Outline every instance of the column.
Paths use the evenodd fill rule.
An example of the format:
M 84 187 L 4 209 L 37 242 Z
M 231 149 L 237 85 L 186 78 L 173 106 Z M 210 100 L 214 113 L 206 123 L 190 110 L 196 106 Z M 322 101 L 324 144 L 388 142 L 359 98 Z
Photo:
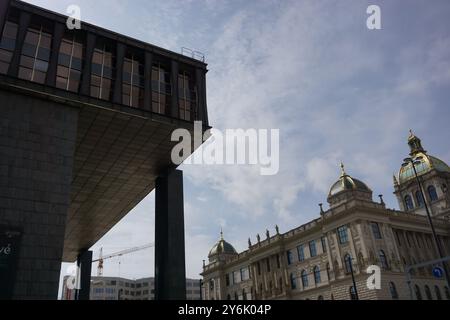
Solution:
M 113 102 L 118 104 L 122 104 L 122 90 L 123 66 L 126 50 L 126 45 L 125 45 L 121 43 L 117 43 L 116 64 L 115 69 L 116 67 L 116 73 L 115 71 L 116 76 L 114 86 Z
M 179 118 L 179 105 L 178 90 L 179 90 L 178 86 L 178 82 L 179 66 L 177 61 L 172 60 L 171 65 L 171 74 L 172 88 L 171 105 L 170 116 L 175 118 Z
M 90 96 L 90 85 L 91 77 L 92 59 L 96 43 L 96 35 L 92 33 L 88 32 L 86 42 L 86 47 L 84 60 L 85 60 L 82 73 L 82 79 L 80 93 L 83 95 Z
M 206 70 L 198 68 L 196 70 L 196 80 L 197 96 L 198 102 L 197 100 L 196 116 L 196 120 L 202 121 L 205 126 L 209 125 L 208 120 L 207 108 L 206 89 Z
M 46 84 L 54 87 L 56 84 L 57 67 L 58 63 L 59 51 L 62 39 L 64 35 L 65 25 L 59 22 L 55 22 L 53 35 L 52 46 L 52 50 L 49 63 L 49 66 L 46 78 Z
M 77 264 L 80 269 L 80 288 L 77 293 L 77 300 L 89 300 L 90 296 L 91 269 L 92 267 L 92 255 L 93 255 L 92 251 L 84 251 L 79 255 L 77 260 Z
M 155 300 L 186 300 L 185 256 L 184 227 L 183 175 L 181 170 L 168 169 L 166 173 L 156 179 L 155 212 Z
M 27 12 L 21 12 L 20 14 L 18 32 L 16 41 L 16 45 L 11 63 L 9 67 L 8 74 L 9 76 L 16 77 L 18 76 L 18 72 L 21 54 L 23 45 L 25 38 L 31 19 L 31 14 Z

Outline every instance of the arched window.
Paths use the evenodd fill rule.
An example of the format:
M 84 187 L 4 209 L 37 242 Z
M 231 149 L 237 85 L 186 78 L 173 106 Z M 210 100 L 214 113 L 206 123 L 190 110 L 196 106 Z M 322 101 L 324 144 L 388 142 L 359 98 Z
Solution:
M 414 207 L 412 199 L 410 195 L 406 195 L 404 198 L 405 207 L 406 211 L 414 209 Z
M 394 283 L 392 282 L 389 283 L 389 288 L 391 296 L 392 299 L 397 300 L 399 298 L 398 295 L 396 287 Z
M 326 265 L 327 279 L 329 282 L 330 280 L 330 265 L 328 262 Z
M 291 286 L 292 289 L 296 289 L 297 287 L 296 280 L 293 274 L 291 272 L 290 276 L 290 280 Z
M 433 300 L 432 295 L 430 289 L 428 285 L 425 285 L 425 293 L 428 300 Z
M 435 201 L 438 200 L 438 196 L 436 190 L 436 188 L 432 185 L 430 185 L 427 189 L 428 194 L 431 201 Z
M 324 300 L 323 296 L 321 295 L 319 295 L 318 298 L 318 300 Z
M 306 271 L 307 270 L 303 270 L 301 273 L 302 284 L 303 288 L 309 287 L 308 286 L 308 275 Z
M 415 196 L 417 202 L 417 206 L 419 207 L 423 207 L 424 205 L 424 200 L 422 196 L 422 193 L 420 191 L 416 191 Z
M 315 266 L 313 270 L 314 274 L 315 283 L 317 284 L 321 283 L 321 277 L 320 268 L 319 266 Z
M 352 286 L 349 288 L 350 298 L 352 300 L 357 300 L 356 290 L 355 290 L 354 286 Z
M 450 300 L 450 291 L 448 287 L 446 286 L 444 287 L 445 295 L 447 300 Z
M 346 254 L 344 257 L 345 271 L 347 273 L 351 273 L 352 271 L 352 258 L 350 254 Z
M 374 222 L 372 222 L 370 223 L 373 235 L 375 239 L 382 239 L 381 233 L 380 230 L 378 223 Z
M 416 299 L 418 300 L 422 300 L 421 290 L 420 289 L 418 285 L 415 285 L 415 291 Z
M 387 270 L 389 267 L 388 263 L 387 258 L 383 250 L 380 250 L 379 253 L 379 257 L 381 265 L 381 267 L 385 270 Z
M 435 289 L 435 293 L 437 298 L 437 300 L 442 300 L 442 296 L 439 288 L 436 284 L 434 288 Z

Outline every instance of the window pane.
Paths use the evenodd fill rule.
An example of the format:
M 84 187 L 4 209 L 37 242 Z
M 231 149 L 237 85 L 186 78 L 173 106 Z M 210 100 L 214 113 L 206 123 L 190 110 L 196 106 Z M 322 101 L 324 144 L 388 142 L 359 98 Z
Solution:
M 7 63 L 1 62 L 0 60 L 0 72 L 1 74 L 5 74 L 7 73 L 9 68 L 9 64 Z
M 81 44 L 77 43 L 74 44 L 73 52 L 73 56 L 77 58 L 82 58 L 83 54 L 83 48 Z
M 97 98 L 99 97 L 100 91 L 99 87 L 93 86 L 91 86 L 91 96 Z
M 11 23 L 12 22 L 7 22 L 5 25 L 4 31 L 3 32 L 3 36 L 14 39 L 15 37 L 16 39 L 17 31 L 17 24 Z
M 61 77 L 68 78 L 69 76 L 69 69 L 66 67 L 62 66 L 58 66 L 57 71 L 57 75 Z
M 42 34 L 41 39 L 39 45 L 41 47 L 47 48 L 50 49 L 51 47 L 51 36 L 43 35 Z
M 74 69 L 80 70 L 81 72 L 82 68 L 82 60 L 77 58 L 72 58 L 72 62 L 71 67 Z
M 43 83 L 41 84 L 45 83 L 46 73 L 38 71 L 35 71 L 34 74 L 33 81 L 39 83 Z
M 69 86 L 69 91 L 76 92 L 78 92 L 79 85 L 79 81 L 71 80 L 70 79 Z
M 93 55 L 93 59 L 92 61 L 93 63 L 101 65 L 103 60 L 102 58 L 102 54 L 98 52 L 96 51 L 98 50 L 96 50 Z
M 106 67 L 106 65 L 103 70 L 103 76 L 107 78 L 112 79 L 112 69 L 110 67 Z
M 67 84 L 67 80 L 66 78 L 58 77 L 56 79 L 56 86 L 57 88 L 66 89 Z
M 1 42 L 0 47 L 1 49 L 5 49 L 11 51 L 13 51 L 15 48 L 15 42 L 17 42 L 13 39 L 7 38 L 3 38 Z
M 70 56 L 65 54 L 60 53 L 59 55 L 58 64 L 68 67 L 70 66 Z
M 39 40 L 39 34 L 35 32 L 29 30 L 26 35 L 25 39 L 25 43 L 30 44 L 37 45 Z
M 92 66 L 92 74 L 96 74 L 95 75 L 101 76 L 102 72 L 102 68 L 101 64 L 99 64 L 93 63 Z
M 37 58 L 43 60 L 49 61 L 50 59 L 50 49 L 44 48 L 39 47 L 38 52 Z
M 23 45 L 22 54 L 29 56 L 34 57 L 36 53 L 36 48 L 38 48 L 34 45 L 25 43 Z
M 60 53 L 68 55 L 71 55 L 72 49 L 72 43 L 67 41 L 68 40 L 62 40 L 62 42 L 60 48 Z
M 34 67 L 34 59 L 30 57 L 24 56 L 22 56 L 20 61 L 20 65 L 31 69 Z
M 36 60 L 35 63 L 35 69 L 39 71 L 46 72 L 48 68 L 48 62 L 40 60 Z
M 91 85 L 93 85 L 99 87 L 101 82 L 101 78 L 97 76 L 93 75 L 91 77 Z
M 31 80 L 32 70 L 28 68 L 20 67 L 19 70 L 18 76 L 19 78 L 27 80 Z

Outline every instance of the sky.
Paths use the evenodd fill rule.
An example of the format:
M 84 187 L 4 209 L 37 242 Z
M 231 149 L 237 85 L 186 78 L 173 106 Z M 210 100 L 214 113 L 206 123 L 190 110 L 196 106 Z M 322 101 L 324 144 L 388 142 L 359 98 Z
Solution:
M 219 238 L 219 231 L 223 228 L 224 236 L 239 252 L 246 249 L 249 236 L 254 242 L 258 233 L 264 236 L 266 228 L 275 233 L 275 225 L 285 232 L 319 216 L 319 203 L 325 204 L 329 188 L 339 177 L 341 160 L 345 165 L 347 173 L 365 182 L 373 190 L 375 201 L 381 193 L 388 207 L 399 209 L 393 194 L 393 174 L 398 172 L 402 161 L 408 154 L 407 137 L 411 128 L 421 139 L 429 153 L 449 162 L 450 114 L 450 2 L 446 0 L 375 1 L 351 0 L 340 1 L 260 0 L 231 1 L 219 0 L 168 0 L 160 1 L 138 0 L 26 0 L 31 3 L 62 13 L 72 4 L 80 5 L 82 20 L 177 52 L 187 47 L 204 53 L 208 64 L 207 85 L 208 108 L 210 124 L 219 130 L 243 128 L 280 129 L 280 169 L 277 175 L 261 176 L 256 166 L 233 166 L 183 165 L 185 189 L 186 267 L 187 277 L 198 278 L 209 250 Z M 96 258 L 100 247 L 108 253 L 152 242 L 154 238 L 154 192 L 152 192 L 92 248 Z M 154 251 L 152 248 L 105 262 L 104 275 L 136 278 L 154 276 Z M 381 8 L 381 30 L 368 30 L 366 8 L 373 3 Z M 67 266 L 63 263 L 62 274 Z

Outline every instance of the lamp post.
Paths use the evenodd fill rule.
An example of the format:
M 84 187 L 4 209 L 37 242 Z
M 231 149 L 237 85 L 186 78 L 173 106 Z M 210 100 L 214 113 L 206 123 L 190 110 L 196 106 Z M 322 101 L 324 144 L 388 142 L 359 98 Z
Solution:
M 352 279 L 354 292 L 355 298 L 355 300 L 359 300 L 359 296 L 358 293 L 355 279 L 354 274 L 352 263 L 352 259 L 350 255 L 349 255 L 347 259 L 348 260 L 348 264 L 350 269 Z
M 444 257 L 443 251 L 435 230 L 431 216 L 423 190 L 422 184 L 417 173 L 415 165 L 420 164 L 423 157 L 419 156 L 414 159 L 409 157 L 404 159 L 404 162 L 402 166 L 406 166 L 410 164 L 412 166 L 417 184 L 418 184 L 420 193 L 423 200 L 427 216 L 431 229 L 434 240 L 439 256 L 442 260 Z M 445 262 L 442 262 L 443 267 L 448 286 L 450 287 L 450 279 L 446 264 Z

